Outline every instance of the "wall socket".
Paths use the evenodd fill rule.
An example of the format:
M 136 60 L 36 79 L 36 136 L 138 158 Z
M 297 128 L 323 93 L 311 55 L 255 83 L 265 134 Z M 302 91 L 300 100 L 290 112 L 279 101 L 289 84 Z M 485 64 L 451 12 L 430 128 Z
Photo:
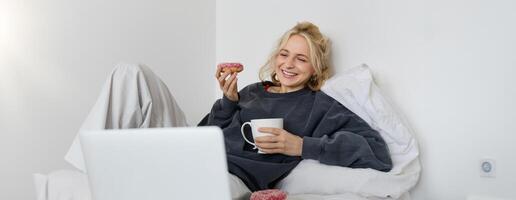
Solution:
M 494 159 L 490 159 L 486 158 L 487 159 L 481 159 L 479 162 L 480 177 L 487 177 L 494 178 L 496 175 L 496 163 Z

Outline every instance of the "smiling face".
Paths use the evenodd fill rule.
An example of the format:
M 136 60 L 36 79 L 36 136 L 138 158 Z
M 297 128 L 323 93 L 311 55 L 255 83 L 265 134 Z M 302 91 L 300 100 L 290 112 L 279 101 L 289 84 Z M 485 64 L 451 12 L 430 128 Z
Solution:
M 285 47 L 281 48 L 275 60 L 275 72 L 277 76 L 277 79 L 280 83 L 280 90 L 283 92 L 290 92 L 298 90 L 304 88 L 309 80 L 315 72 L 315 71 L 310 61 L 309 55 L 309 48 L 308 44 L 306 40 L 303 36 L 297 35 L 292 35 L 284 46 Z

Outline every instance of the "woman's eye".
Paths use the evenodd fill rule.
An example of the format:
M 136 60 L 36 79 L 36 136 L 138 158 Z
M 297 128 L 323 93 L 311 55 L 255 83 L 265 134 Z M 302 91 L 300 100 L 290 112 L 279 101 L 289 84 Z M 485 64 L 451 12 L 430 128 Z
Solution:
M 281 54 L 280 55 L 280 56 L 285 57 L 289 56 L 288 55 L 283 53 Z
M 302 62 L 306 62 L 307 60 L 302 58 L 298 58 L 298 60 Z

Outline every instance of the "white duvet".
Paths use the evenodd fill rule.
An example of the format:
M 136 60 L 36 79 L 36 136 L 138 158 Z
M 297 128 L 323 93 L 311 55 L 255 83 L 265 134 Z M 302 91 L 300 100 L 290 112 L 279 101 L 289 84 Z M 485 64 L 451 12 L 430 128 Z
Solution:
M 284 179 L 277 186 L 289 194 L 289 199 L 338 199 L 361 200 L 392 199 L 406 200 L 410 199 L 408 192 L 418 181 L 421 168 L 418 158 L 419 154 L 417 143 L 409 127 L 403 119 L 389 103 L 376 85 L 369 69 L 365 64 L 336 75 L 326 82 L 322 90 L 368 122 L 374 129 L 378 130 L 388 145 L 393 161 L 393 169 L 387 173 L 369 169 L 354 169 L 342 167 L 324 165 L 312 160 L 304 160 Z M 182 126 L 186 125 L 183 113 L 177 105 L 160 79 L 147 67 L 139 65 L 120 64 L 115 69 L 106 83 L 96 103 L 80 129 L 130 128 L 116 122 L 123 118 L 129 118 L 141 127 L 153 127 Z M 34 178 L 38 200 L 91 200 L 91 196 L 86 175 L 79 170 L 58 170 L 47 175 L 35 174 Z M 65 159 L 80 170 L 85 170 L 80 145 L 75 139 Z M 125 70 L 126 77 L 116 78 L 126 84 L 139 84 L 146 87 L 134 87 L 141 91 L 121 90 L 123 84 L 110 81 L 117 75 L 117 70 Z M 125 98 L 126 104 L 120 105 L 112 102 L 118 98 Z M 152 103 L 151 99 L 158 99 L 158 103 Z M 141 110 L 133 105 L 143 105 Z M 153 96 L 153 94 L 167 94 L 163 96 Z M 157 120 L 167 122 L 157 124 Z

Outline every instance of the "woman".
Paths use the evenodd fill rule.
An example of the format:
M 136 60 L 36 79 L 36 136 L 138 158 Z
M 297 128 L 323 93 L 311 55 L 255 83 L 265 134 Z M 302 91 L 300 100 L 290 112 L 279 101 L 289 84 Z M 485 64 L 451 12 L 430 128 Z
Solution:
M 224 97 L 215 102 L 211 111 L 208 116 L 206 125 L 216 125 L 223 129 L 226 145 L 229 172 L 241 179 L 251 191 L 271 188 L 284 177 L 303 159 L 313 159 L 325 164 L 357 168 L 371 168 L 383 171 L 390 171 L 392 165 L 387 146 L 377 131 L 373 130 L 365 121 L 332 98 L 320 91 L 321 86 L 328 77 L 330 64 L 330 47 L 328 39 L 321 34 L 317 26 L 308 22 L 299 23 L 283 35 L 267 62 L 260 70 L 260 78 L 262 82 L 249 85 L 238 92 L 237 74 L 229 72 L 221 73 L 220 67 L 215 73 Z M 245 142 L 241 135 L 240 130 L 242 124 L 253 119 L 263 118 L 284 118 L 284 129 L 264 127 L 259 130 L 274 135 L 258 137 L 255 140 L 257 147 L 266 154 L 258 154 L 253 147 Z

